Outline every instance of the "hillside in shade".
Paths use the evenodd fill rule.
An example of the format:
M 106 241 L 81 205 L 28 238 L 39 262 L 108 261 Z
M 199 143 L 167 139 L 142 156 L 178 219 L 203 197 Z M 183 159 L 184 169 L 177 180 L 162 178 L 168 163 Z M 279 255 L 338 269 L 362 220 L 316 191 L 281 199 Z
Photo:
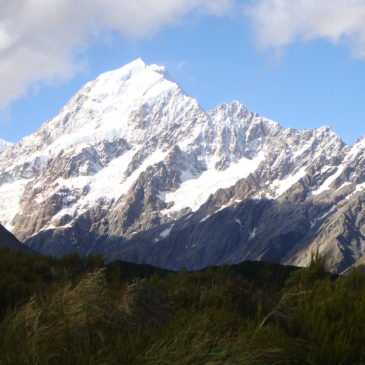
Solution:
M 20 251 L 22 252 L 29 253 L 33 251 L 27 246 L 18 241 L 15 236 L 8 231 L 1 225 L 0 226 L 0 248 L 7 248 L 12 251 Z

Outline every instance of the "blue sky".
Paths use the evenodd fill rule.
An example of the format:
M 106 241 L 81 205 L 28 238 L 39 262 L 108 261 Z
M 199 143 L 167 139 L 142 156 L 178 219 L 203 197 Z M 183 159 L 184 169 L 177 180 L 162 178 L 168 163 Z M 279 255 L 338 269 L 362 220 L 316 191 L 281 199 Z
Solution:
M 204 0 L 196 0 L 196 8 L 190 1 L 186 8 L 180 6 L 185 0 L 180 0 L 178 8 L 171 8 L 162 1 L 152 20 L 142 14 L 143 27 L 125 20 L 123 27 L 108 18 L 91 36 L 87 33 L 93 20 L 71 24 L 72 34 L 65 31 L 70 21 L 71 8 L 63 8 L 65 21 L 54 28 L 47 22 L 37 30 L 32 23 L 29 29 L 13 31 L 22 42 L 14 41 L 11 49 L 15 56 L 3 67 L 7 72 L 0 72 L 0 102 L 3 106 L 0 122 L 0 138 L 14 142 L 31 133 L 45 121 L 54 116 L 82 85 L 102 72 L 119 67 L 141 56 L 147 63 L 163 64 L 177 82 L 207 110 L 222 102 L 239 101 L 252 110 L 287 127 L 310 128 L 329 125 L 349 144 L 365 133 L 365 61 L 363 49 L 365 38 L 365 29 L 357 14 L 365 15 L 365 2 L 361 0 L 316 0 L 297 0 L 297 6 L 302 7 L 300 14 L 307 20 L 299 25 L 290 2 L 285 0 L 265 0 L 251 1 L 211 0 L 208 6 Z M 1 26 L 6 21 L 28 15 L 15 8 L 10 11 L 7 19 L 0 18 L 0 52 L 7 56 L 10 52 Z M 18 61 L 25 47 L 30 50 L 29 59 Z M 137 21 L 143 8 L 133 8 Z M 332 20 L 323 26 L 323 14 Z M 33 0 L 20 0 L 30 7 Z M 99 0 L 107 5 L 116 2 Z M 135 0 L 147 4 L 150 0 Z M 47 0 L 52 3 L 56 6 L 57 0 Z M 50 42 L 54 42 L 55 48 L 49 47 Z M 46 28 L 47 38 L 42 38 Z M 348 15 L 339 17 L 346 10 Z M 134 27 L 143 30 L 137 32 Z

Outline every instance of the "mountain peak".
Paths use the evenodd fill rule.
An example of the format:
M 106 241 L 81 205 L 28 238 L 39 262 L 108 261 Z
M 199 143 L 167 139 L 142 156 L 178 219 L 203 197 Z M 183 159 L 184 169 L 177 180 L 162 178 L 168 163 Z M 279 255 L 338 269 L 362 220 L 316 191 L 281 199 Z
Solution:
M 118 68 L 110 71 L 107 71 L 99 75 L 97 79 L 107 77 L 112 75 L 121 77 L 123 80 L 123 75 L 128 75 L 132 73 L 139 72 L 145 69 L 146 69 L 147 65 L 141 58 L 137 58 L 129 63 Z
M 81 94 L 87 95 L 98 102 L 109 100 L 110 98 L 121 97 L 125 100 L 129 100 L 129 105 L 132 99 L 139 102 L 144 101 L 149 105 L 157 98 L 169 90 L 179 88 L 178 84 L 170 78 L 166 71 L 164 66 L 154 64 L 148 65 L 140 58 L 139 58 L 122 67 L 103 73 L 94 80 L 88 83 L 80 90 Z M 152 98 L 147 97 L 151 94 Z
M 147 65 L 145 61 L 140 57 L 138 57 L 138 58 L 123 66 L 127 66 L 130 65 L 128 66 L 137 65 L 145 66 Z
M 46 160 L 68 148 L 102 141 L 111 141 L 117 138 L 123 138 L 130 143 L 143 143 L 147 141 L 152 129 L 159 137 L 167 126 L 172 127 L 176 121 L 184 118 L 180 114 L 181 108 L 191 104 L 194 111 L 198 108 L 196 101 L 186 96 L 177 83 L 170 79 L 163 66 L 153 64 L 148 66 L 142 59 L 137 59 L 118 69 L 103 73 L 94 80 L 87 83 L 79 91 L 62 109 L 59 114 L 44 124 L 33 135 L 26 137 L 16 145 L 15 149 L 20 148 L 25 151 L 29 159 L 33 160 L 38 157 Z M 167 113 L 162 118 L 162 111 L 168 109 Z M 9 157 L 14 152 L 9 151 Z
M 173 81 L 165 74 L 167 73 L 165 67 L 160 65 L 154 64 L 146 64 L 144 60 L 140 58 L 138 58 L 133 61 L 119 68 L 109 71 L 100 74 L 94 82 L 108 80 L 112 79 L 116 81 L 120 81 L 121 82 L 130 80 L 131 78 L 141 74 L 147 74 L 156 73 L 162 75 L 170 81 Z M 144 81 L 148 82 L 148 78 Z

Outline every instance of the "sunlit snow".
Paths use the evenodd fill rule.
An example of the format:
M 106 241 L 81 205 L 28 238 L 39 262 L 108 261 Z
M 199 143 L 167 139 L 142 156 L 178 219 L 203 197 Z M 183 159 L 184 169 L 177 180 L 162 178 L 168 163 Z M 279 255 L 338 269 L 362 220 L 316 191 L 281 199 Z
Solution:
M 28 182 L 28 180 L 23 179 L 12 182 L 4 184 L 0 186 L 0 197 L 6 197 L 6 199 L 0 199 L 0 223 L 4 225 L 7 229 L 11 230 L 12 226 L 11 227 L 10 223 L 15 216 L 20 210 L 20 198 L 24 192 L 25 186 Z
M 303 167 L 298 172 L 293 175 L 286 176 L 284 179 L 280 180 L 276 180 L 270 185 L 270 189 L 274 190 L 276 194 L 277 197 L 280 196 L 296 183 L 302 178 L 306 175 L 306 169 L 307 168 Z
M 313 191 L 312 190 L 312 195 L 316 195 L 321 194 L 321 193 L 330 189 L 330 185 L 340 176 L 343 171 L 345 166 L 343 165 L 342 165 L 338 167 L 336 172 L 332 175 L 327 178 L 324 182 L 317 190 Z
M 123 181 L 122 178 L 124 173 L 132 159 L 133 155 L 136 153 L 137 149 L 132 149 L 121 156 L 115 159 L 106 167 L 93 176 L 84 176 L 63 180 L 59 182 L 61 186 L 65 186 L 72 190 L 81 189 L 88 185 L 89 189 L 89 193 L 81 197 L 78 202 L 70 207 L 65 206 L 58 214 L 54 216 L 54 221 L 66 214 L 73 215 L 76 209 L 80 213 L 95 205 L 95 201 L 116 199 L 127 193 L 132 184 L 135 183 L 141 173 L 148 167 L 163 160 L 167 153 L 158 150 L 153 153 L 147 158 L 143 162 L 140 167 L 135 170 L 128 178 Z
M 200 176 L 184 181 L 176 191 L 165 193 L 165 202 L 174 202 L 173 206 L 164 212 L 180 211 L 185 208 L 190 208 L 194 211 L 198 210 L 201 205 L 209 198 L 210 194 L 214 193 L 219 189 L 227 188 L 234 185 L 239 180 L 246 177 L 251 173 L 255 171 L 259 165 L 264 159 L 265 155 L 261 151 L 253 160 L 243 158 L 236 163 L 231 164 L 226 170 L 220 171 L 212 168 L 202 173 Z

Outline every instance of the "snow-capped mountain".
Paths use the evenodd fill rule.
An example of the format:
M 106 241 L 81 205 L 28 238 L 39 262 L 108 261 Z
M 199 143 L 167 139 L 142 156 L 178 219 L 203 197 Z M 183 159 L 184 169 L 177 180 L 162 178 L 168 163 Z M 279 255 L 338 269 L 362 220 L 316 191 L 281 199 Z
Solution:
M 253 113 L 237 102 L 217 106 L 214 110 L 206 112 L 173 81 L 163 67 L 146 64 L 139 59 L 119 69 L 102 74 L 94 81 L 87 83 L 65 106 L 56 117 L 46 122 L 35 133 L 0 152 L 0 221 L 19 238 L 38 251 L 58 255 L 77 249 L 82 253 L 102 252 L 111 260 L 119 258 L 171 268 L 198 268 L 213 264 L 238 262 L 247 259 L 261 259 L 301 265 L 307 264 L 312 252 L 318 251 L 328 256 L 333 270 L 342 270 L 364 255 L 365 179 L 365 137 L 351 147 L 344 144 L 338 136 L 327 127 L 299 130 L 282 128 L 279 124 Z

